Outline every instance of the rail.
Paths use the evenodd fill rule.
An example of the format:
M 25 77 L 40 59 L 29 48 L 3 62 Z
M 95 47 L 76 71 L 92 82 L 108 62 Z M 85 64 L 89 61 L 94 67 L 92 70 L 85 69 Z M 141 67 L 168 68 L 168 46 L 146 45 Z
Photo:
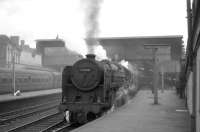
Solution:
M 52 121 L 55 121 L 55 117 L 59 117 L 57 116 L 62 114 L 61 113 L 53 111 L 50 112 L 44 116 L 38 116 L 34 118 L 32 118 L 32 120 L 28 122 L 28 120 L 26 123 L 22 123 L 22 124 L 13 128 L 12 128 L 6 132 L 22 132 L 20 131 L 29 132 L 37 132 L 43 129 L 44 128 L 45 128 L 50 124 L 48 123 L 52 123 Z M 59 118 L 60 120 L 60 117 Z
M 58 101 L 53 101 L 55 102 L 50 102 L 43 104 L 38 105 L 29 107 L 28 108 L 24 108 L 9 112 L 1 114 L 0 117 L 0 125 L 2 125 L 6 123 L 8 123 L 17 119 L 26 117 L 36 113 L 45 111 L 49 109 L 51 109 L 57 107 L 58 107 Z

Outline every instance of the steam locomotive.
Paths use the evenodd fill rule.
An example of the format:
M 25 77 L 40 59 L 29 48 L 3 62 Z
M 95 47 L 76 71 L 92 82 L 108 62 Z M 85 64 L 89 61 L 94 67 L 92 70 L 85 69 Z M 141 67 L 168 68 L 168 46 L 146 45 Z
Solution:
M 43 90 L 48 89 L 61 88 L 61 73 L 50 70 L 49 71 L 45 70 L 33 69 L 15 69 L 15 84 L 16 90 L 24 91 L 28 91 Z M 12 79 L 12 70 L 7 68 L 0 68 L 0 94 L 13 93 L 13 89 L 12 84 L 13 80 Z
M 132 93 L 136 92 L 137 88 L 132 86 L 131 88 L 130 85 L 134 84 L 136 80 L 135 79 L 134 74 L 127 69 L 121 65 L 107 60 L 99 61 L 95 61 L 95 54 L 87 54 L 87 58 L 79 60 L 72 66 L 66 66 L 62 73 L 62 100 L 59 106 L 59 110 L 64 113 L 67 121 L 76 123 L 83 124 L 94 119 L 99 116 L 104 112 L 110 109 L 115 103 L 121 101 L 119 100 L 123 98 L 124 94 Z M 129 92 L 125 92 L 122 90 L 118 90 L 122 87 Z

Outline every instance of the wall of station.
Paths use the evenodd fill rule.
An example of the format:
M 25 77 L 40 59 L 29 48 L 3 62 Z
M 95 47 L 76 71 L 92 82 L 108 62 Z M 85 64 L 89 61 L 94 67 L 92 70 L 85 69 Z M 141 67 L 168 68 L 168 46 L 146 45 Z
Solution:
M 196 124 L 197 128 L 196 126 L 196 132 L 200 132 L 200 47 L 197 52 L 197 56 L 196 63 L 197 67 L 196 65 L 196 72 L 197 70 L 196 74 L 197 72 L 196 77 L 196 84 L 197 82 L 196 87 Z

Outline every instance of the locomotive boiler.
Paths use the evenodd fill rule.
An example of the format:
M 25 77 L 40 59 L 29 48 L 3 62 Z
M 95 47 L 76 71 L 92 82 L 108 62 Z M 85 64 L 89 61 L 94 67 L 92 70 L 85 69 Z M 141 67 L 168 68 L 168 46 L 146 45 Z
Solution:
M 65 113 L 65 117 L 66 117 L 68 121 L 73 122 L 80 123 L 82 124 L 94 119 L 113 106 L 116 99 L 116 93 L 121 86 L 127 85 L 127 86 L 133 83 L 133 74 L 127 69 L 121 65 L 107 60 L 99 61 L 95 61 L 95 54 L 87 54 L 87 58 L 79 60 L 72 66 L 66 66 L 62 73 L 62 101 L 59 107 L 60 111 Z

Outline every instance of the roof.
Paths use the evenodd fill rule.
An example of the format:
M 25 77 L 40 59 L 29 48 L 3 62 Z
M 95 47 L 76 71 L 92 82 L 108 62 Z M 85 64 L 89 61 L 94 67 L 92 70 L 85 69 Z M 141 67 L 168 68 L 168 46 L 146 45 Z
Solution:
M 146 36 L 126 37 L 113 37 L 101 38 L 97 38 L 97 39 L 107 52 L 107 55 L 111 58 L 115 58 L 115 55 L 119 55 L 120 56 L 119 59 L 121 59 L 125 58 L 131 60 L 140 59 L 148 59 L 152 58 L 152 51 L 144 48 L 145 44 L 147 46 L 164 46 L 168 49 L 169 45 L 170 46 L 170 50 L 171 58 L 175 60 L 176 60 L 180 59 L 182 51 L 181 50 L 182 46 L 181 48 L 183 42 L 182 39 L 183 36 L 179 35 L 169 35 L 165 36 Z
M 59 41 L 65 41 L 62 39 L 39 39 L 35 40 L 36 42 L 45 41 L 49 42 L 52 41 L 52 42 Z
M 36 40 L 36 47 L 37 51 L 41 53 L 44 52 L 44 48 L 47 47 L 64 47 L 65 45 L 65 41 L 61 39 L 40 39 Z
M 97 40 L 108 39 L 149 39 L 164 38 L 183 38 L 183 35 L 167 35 L 165 36 L 136 36 L 122 37 L 101 37 L 97 38 Z

